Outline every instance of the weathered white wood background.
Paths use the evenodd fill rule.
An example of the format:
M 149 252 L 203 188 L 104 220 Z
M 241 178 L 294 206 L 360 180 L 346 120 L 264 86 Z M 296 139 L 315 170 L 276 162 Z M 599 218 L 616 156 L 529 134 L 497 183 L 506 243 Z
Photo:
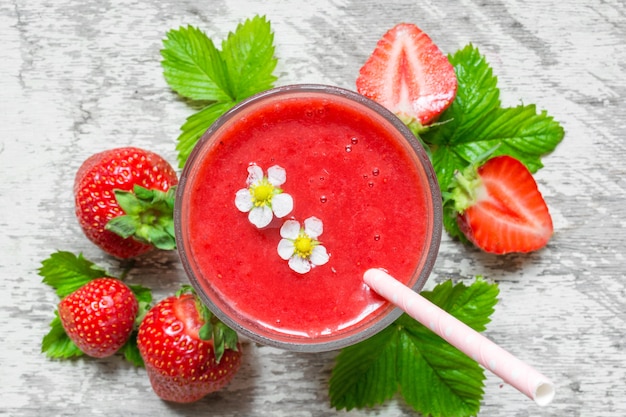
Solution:
M 555 220 L 556 234 L 547 249 L 529 256 L 492 257 L 461 246 L 445 237 L 431 283 L 446 279 L 467 280 L 479 273 L 500 283 L 501 298 L 486 334 L 554 379 L 558 393 L 552 405 L 541 409 L 491 374 L 488 378 L 480 416 L 626 416 L 626 282 L 625 278 L 626 216 L 626 6 L 623 0 L 388 1 L 354 0 L 283 1 L 177 0 L 1 0 L 0 9 L 0 416 L 177 416 L 382 416 L 415 415 L 399 398 L 373 410 L 338 412 L 329 407 L 327 383 L 335 354 L 296 354 L 247 344 L 245 366 L 227 389 L 191 406 L 164 404 L 153 395 L 144 371 L 130 367 L 117 357 L 102 360 L 50 361 L 40 354 L 40 340 L 47 330 L 57 298 L 36 273 L 39 263 L 55 249 L 75 251 L 115 272 L 122 266 L 86 241 L 74 219 L 72 200 L 73 176 L 80 163 L 92 153 L 116 146 L 133 145 L 152 149 L 176 163 L 175 141 L 179 127 L 192 110 L 168 89 L 161 72 L 159 50 L 166 31 L 187 24 L 197 25 L 213 38 L 221 39 L 243 19 L 262 13 L 272 21 L 275 37 L 279 83 L 320 82 L 352 88 L 358 71 L 381 34 L 403 20 L 419 24 L 445 52 L 453 52 L 471 42 L 486 55 L 498 77 L 504 104 L 535 103 L 555 117 L 566 128 L 566 140 L 547 159 L 537 178 Z M 157 299 L 174 291 L 185 278 L 176 254 L 153 254 L 139 259 L 129 279 L 154 287 Z

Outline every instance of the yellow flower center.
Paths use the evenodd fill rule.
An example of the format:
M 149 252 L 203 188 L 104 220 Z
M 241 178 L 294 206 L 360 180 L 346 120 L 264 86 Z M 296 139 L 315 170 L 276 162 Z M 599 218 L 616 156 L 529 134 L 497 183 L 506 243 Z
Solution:
M 274 192 L 275 187 L 271 184 L 265 180 L 259 184 L 253 187 L 252 187 L 251 191 L 254 201 L 255 206 L 269 205 Z
M 294 240 L 295 253 L 299 256 L 304 259 L 308 259 L 312 252 L 314 245 L 314 240 L 307 235 L 302 233 Z

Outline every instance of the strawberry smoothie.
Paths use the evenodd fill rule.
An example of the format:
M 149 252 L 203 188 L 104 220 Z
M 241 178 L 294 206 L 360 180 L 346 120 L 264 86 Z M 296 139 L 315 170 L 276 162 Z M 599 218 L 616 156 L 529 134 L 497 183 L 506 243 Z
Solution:
M 379 105 L 355 93 L 338 88 L 314 85 L 283 87 L 265 92 L 238 106 L 217 121 L 205 134 L 191 155 L 182 174 L 176 204 L 176 229 L 179 251 L 190 280 L 210 309 L 229 326 L 259 342 L 292 350 L 317 351 L 334 349 L 356 342 L 382 329 L 400 313 L 365 285 L 361 276 L 368 268 L 380 267 L 417 291 L 423 286 L 435 260 L 441 233 L 441 199 L 431 166 L 420 145 L 400 121 Z

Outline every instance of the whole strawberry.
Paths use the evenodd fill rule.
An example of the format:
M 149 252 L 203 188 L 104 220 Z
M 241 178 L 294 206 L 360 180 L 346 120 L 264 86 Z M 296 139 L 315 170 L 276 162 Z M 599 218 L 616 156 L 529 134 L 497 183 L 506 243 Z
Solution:
M 517 252 L 523 253 L 538 250 L 547 244 L 553 233 L 553 223 L 547 206 L 530 171 L 518 160 L 510 156 L 504 155 L 494 157 L 481 164 L 478 168 L 471 166 L 462 173 L 457 173 L 455 180 L 456 185 L 451 194 L 457 214 L 456 221 L 461 232 L 476 246 L 486 252 L 497 254 Z
M 231 381 L 241 365 L 241 353 L 238 346 L 236 333 L 215 318 L 193 293 L 183 293 L 165 299 L 156 304 L 144 317 L 138 331 L 138 347 L 154 392 L 163 400 L 181 403 L 187 403 L 197 401 L 212 392 L 219 390 Z
M 137 366 L 144 366 L 135 341 L 136 325 L 152 303 L 152 294 L 150 289 L 139 285 L 128 286 L 82 255 L 58 250 L 42 261 L 38 273 L 43 278 L 42 282 L 53 288 L 60 299 L 48 333 L 42 338 L 41 349 L 50 359 L 66 359 L 80 357 L 86 354 L 96 357 L 109 356 L 119 350 L 128 361 Z
M 138 301 L 130 288 L 118 279 L 112 278 L 97 278 L 89 282 L 62 299 L 58 306 L 59 317 L 62 325 L 67 335 L 82 352 L 92 357 L 101 358 L 113 355 L 125 344 L 131 335 L 138 310 Z
M 357 91 L 361 94 L 376 101 L 394 113 L 415 131 L 419 131 L 421 127 L 432 123 L 455 100 L 457 88 L 457 79 L 453 66 L 429 36 L 414 24 L 401 23 L 389 30 L 378 42 L 375 49 L 360 70 L 356 83 Z
M 123 147 L 104 151 L 91 156 L 81 166 L 77 172 L 74 185 L 75 211 L 81 227 L 87 237 L 104 251 L 118 258 L 129 258 L 143 254 L 156 247 L 163 249 L 175 249 L 173 226 L 173 206 L 175 186 L 179 182 L 176 173 L 170 164 L 160 156 L 152 152 L 134 147 Z

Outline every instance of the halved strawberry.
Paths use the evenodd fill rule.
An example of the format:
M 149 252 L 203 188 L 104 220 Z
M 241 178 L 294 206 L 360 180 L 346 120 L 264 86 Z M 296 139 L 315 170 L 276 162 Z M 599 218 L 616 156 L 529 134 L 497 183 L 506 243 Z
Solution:
M 457 81 L 454 69 L 447 58 L 426 34 L 414 24 L 401 23 L 389 30 L 378 43 L 375 50 L 360 70 L 360 74 L 356 81 L 357 91 L 361 94 L 378 102 L 396 114 L 407 124 L 417 122 L 423 126 L 433 122 L 454 100 L 457 88 Z
M 452 198 L 455 203 L 455 209 L 458 213 L 457 220 L 460 229 L 467 238 L 478 247 L 487 252 L 498 254 L 535 251 L 545 246 L 553 234 L 553 223 L 547 206 L 532 175 L 525 165 L 513 157 L 504 155 L 491 158 L 477 169 L 472 165 L 463 173 L 456 176 L 456 187 L 452 192 Z

